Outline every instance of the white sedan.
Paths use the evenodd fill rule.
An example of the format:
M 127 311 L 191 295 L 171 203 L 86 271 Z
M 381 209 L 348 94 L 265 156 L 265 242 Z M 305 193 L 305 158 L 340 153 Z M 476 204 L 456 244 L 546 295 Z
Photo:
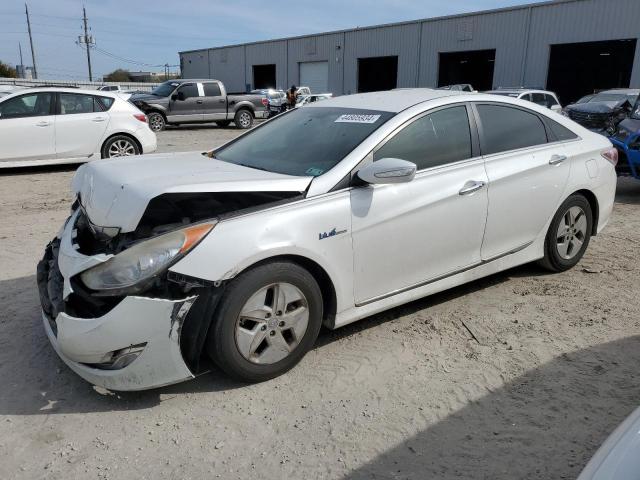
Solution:
M 64 163 L 78 163 L 95 159 L 134 155 L 155 151 L 157 143 L 155 134 L 148 127 L 145 115 L 133 105 L 122 98 L 116 93 L 48 87 L 17 91 L 0 99 L 0 168 L 18 167 Z
M 37 273 L 45 331 L 65 364 L 90 382 L 115 390 L 145 389 L 186 380 L 203 371 L 201 359 L 208 356 L 226 373 L 245 381 L 261 381 L 280 375 L 295 365 L 314 344 L 322 324 L 333 329 L 396 306 L 525 263 L 537 261 L 554 272 L 570 269 L 581 259 L 592 237 L 608 223 L 614 202 L 617 155 L 608 140 L 541 106 L 507 97 L 420 89 L 350 95 L 323 101 L 280 115 L 205 155 L 195 153 L 169 154 L 89 163 L 79 169 L 72 183 L 76 198 L 71 215 L 56 238 L 47 247 Z

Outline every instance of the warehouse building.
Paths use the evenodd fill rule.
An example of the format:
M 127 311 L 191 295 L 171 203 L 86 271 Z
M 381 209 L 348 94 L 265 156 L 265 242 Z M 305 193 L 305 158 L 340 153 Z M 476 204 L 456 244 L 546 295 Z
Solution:
M 259 88 L 287 88 L 290 84 L 310 86 L 315 93 L 331 92 L 337 95 L 406 87 L 433 87 L 470 82 L 478 90 L 510 86 L 546 88 L 557 92 L 564 104 L 596 90 L 618 87 L 640 87 L 640 52 L 637 45 L 640 34 L 640 0 L 557 0 L 501 9 L 266 41 L 180 52 L 183 78 L 215 78 L 223 81 L 230 92 Z

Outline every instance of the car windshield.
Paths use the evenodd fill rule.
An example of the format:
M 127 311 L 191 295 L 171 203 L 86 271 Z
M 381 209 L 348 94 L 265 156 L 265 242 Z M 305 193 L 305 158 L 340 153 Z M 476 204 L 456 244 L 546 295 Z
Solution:
M 166 82 L 161 84 L 152 90 L 151 94 L 160 97 L 168 97 L 174 90 L 179 84 L 176 82 Z
M 599 102 L 621 102 L 627 99 L 633 105 L 636 101 L 639 95 L 621 93 L 617 94 L 611 93 L 602 93 L 594 96 L 588 103 Z
M 318 176 L 328 171 L 336 165 L 366 138 L 395 114 L 391 112 L 331 107 L 294 109 L 289 113 L 279 116 L 253 131 L 241 137 L 233 143 L 214 152 L 215 158 L 227 162 L 276 173 L 298 176 Z

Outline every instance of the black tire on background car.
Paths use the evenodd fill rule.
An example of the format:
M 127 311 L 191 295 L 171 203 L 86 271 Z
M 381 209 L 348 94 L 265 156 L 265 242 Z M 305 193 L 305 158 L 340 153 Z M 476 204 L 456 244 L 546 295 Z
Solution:
M 242 108 L 235 113 L 234 120 L 237 129 L 247 129 L 252 127 L 253 123 L 253 117 L 252 112 L 245 108 Z
M 239 275 L 227 287 L 214 316 L 207 340 L 207 352 L 216 365 L 231 377 L 247 382 L 260 382 L 279 376 L 295 366 L 313 346 L 322 324 L 323 307 L 321 291 L 313 276 L 305 269 L 294 263 L 283 261 L 275 261 L 258 266 Z
M 141 154 L 141 150 L 136 141 L 128 135 L 116 135 L 109 138 L 103 145 L 101 151 L 101 158 L 112 158 L 126 156 L 137 155 Z
M 164 117 L 161 113 L 153 111 L 155 112 L 148 112 L 147 117 L 149 126 L 152 131 L 157 132 L 164 130 L 166 126 L 166 121 Z
M 217 121 L 215 122 L 217 126 L 221 128 L 225 128 L 229 126 L 231 122 L 232 121 L 226 120 L 222 121 Z
M 549 270 L 556 272 L 564 271 L 572 268 L 580 261 L 589 244 L 593 225 L 593 214 L 590 203 L 583 195 L 575 194 L 566 199 L 556 213 L 551 223 L 545 239 L 545 257 L 539 261 L 540 265 Z

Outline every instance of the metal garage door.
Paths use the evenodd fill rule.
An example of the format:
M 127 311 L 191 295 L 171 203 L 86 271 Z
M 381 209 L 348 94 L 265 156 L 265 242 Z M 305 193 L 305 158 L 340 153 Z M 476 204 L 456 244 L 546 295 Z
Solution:
M 306 86 L 310 87 L 312 93 L 328 93 L 328 62 L 324 61 L 322 62 L 303 62 L 299 63 L 299 70 L 300 86 Z

